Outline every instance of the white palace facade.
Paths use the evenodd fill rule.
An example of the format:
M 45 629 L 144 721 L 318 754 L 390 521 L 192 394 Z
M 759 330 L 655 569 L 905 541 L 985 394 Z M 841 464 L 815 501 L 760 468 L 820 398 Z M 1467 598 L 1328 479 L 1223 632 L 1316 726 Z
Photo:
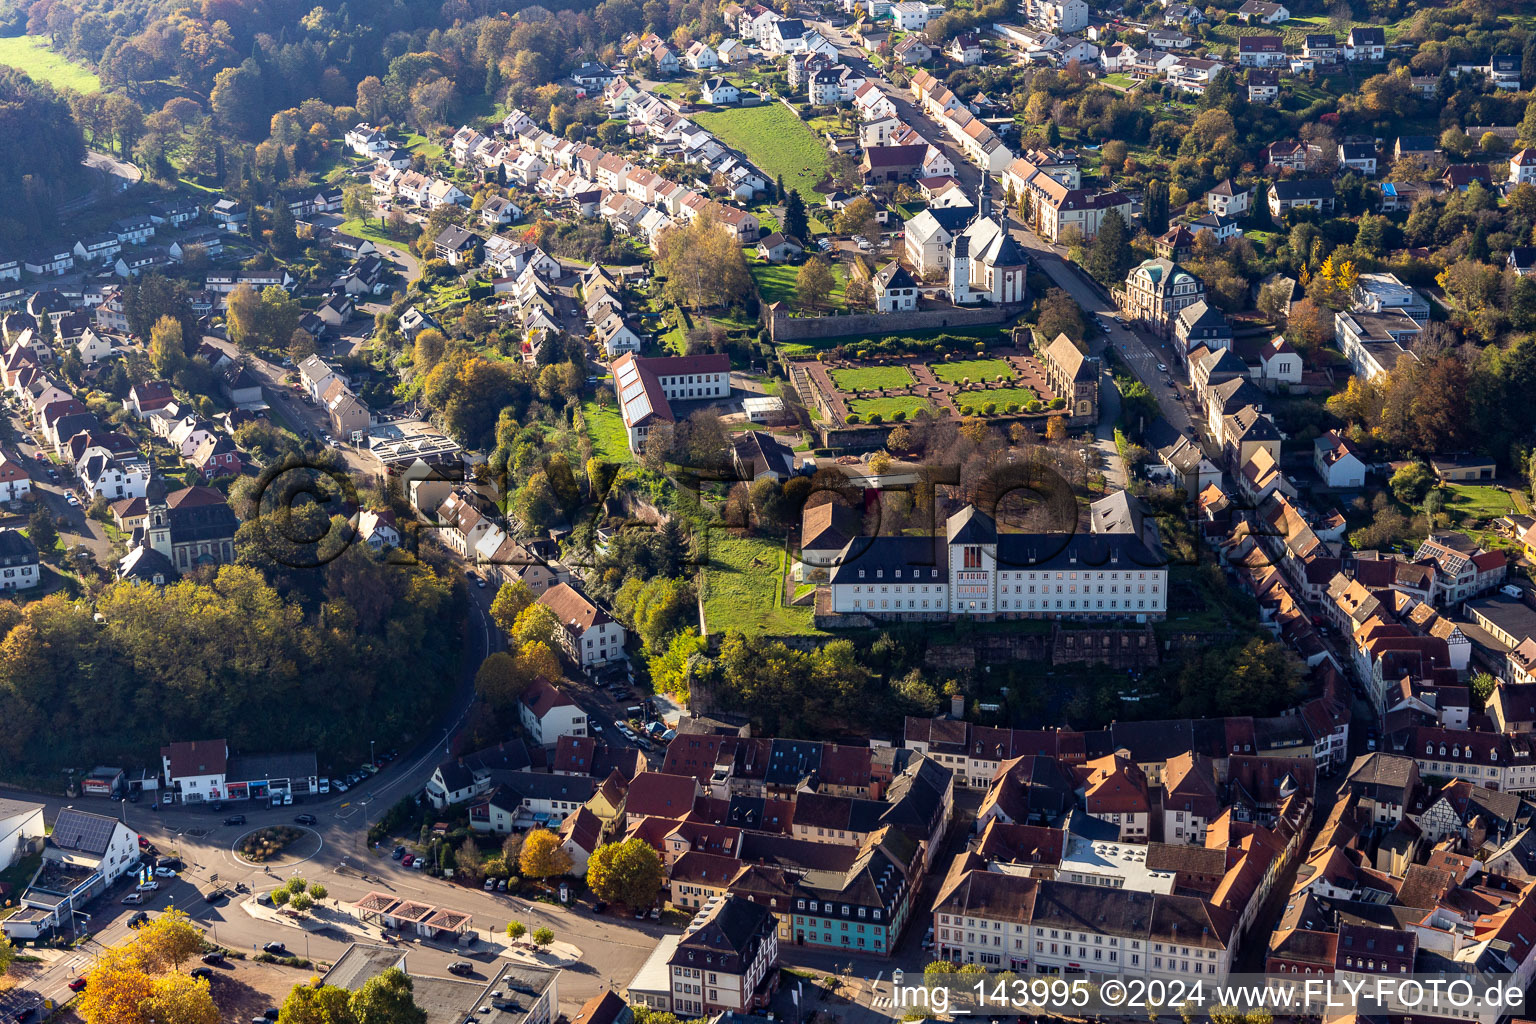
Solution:
M 995 618 L 1059 618 L 1148 622 L 1166 617 L 1169 568 L 1155 541 L 1150 548 L 1139 532 L 1000 534 L 993 519 L 972 505 L 947 518 L 945 537 L 856 537 L 843 548 L 828 581 L 831 612 L 882 618 L 968 616 Z

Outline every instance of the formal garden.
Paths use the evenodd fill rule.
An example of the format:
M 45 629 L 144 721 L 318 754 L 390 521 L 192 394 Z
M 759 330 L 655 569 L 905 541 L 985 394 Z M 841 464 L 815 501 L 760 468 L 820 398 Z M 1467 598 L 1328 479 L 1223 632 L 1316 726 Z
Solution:
M 953 353 L 938 357 L 890 355 L 840 357 L 823 354 L 816 359 L 796 362 L 795 366 L 819 393 L 821 401 L 813 403 L 824 416 L 841 425 L 877 425 L 908 421 L 924 412 L 936 416 L 1014 416 L 1045 415 L 1065 407 L 1065 400 L 1054 394 L 1036 357 L 1026 350 L 1010 349 L 997 354 L 972 357 Z

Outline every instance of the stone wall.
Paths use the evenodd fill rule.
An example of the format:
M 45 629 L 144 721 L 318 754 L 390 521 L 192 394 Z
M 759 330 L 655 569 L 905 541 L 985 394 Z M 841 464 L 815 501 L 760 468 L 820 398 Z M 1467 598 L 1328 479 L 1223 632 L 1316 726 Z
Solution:
M 776 304 L 765 313 L 773 342 L 816 340 L 876 334 L 895 335 L 905 332 L 981 326 L 1004 323 L 1009 317 L 1011 312 L 1000 307 L 954 308 L 814 317 L 790 317 L 783 304 Z

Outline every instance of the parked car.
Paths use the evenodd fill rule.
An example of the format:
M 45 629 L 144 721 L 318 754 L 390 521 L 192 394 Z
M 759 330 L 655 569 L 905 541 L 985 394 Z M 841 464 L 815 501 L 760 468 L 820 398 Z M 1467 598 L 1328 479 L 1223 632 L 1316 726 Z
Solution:
M 214 973 L 210 967 L 198 967 L 193 969 L 189 972 L 189 976 L 194 979 L 206 980 L 211 982 Z
M 141 893 L 159 890 L 160 885 L 159 881 L 151 880 L 139 884 L 135 889 Z
M 607 902 L 603 901 L 597 901 L 593 906 L 593 912 L 597 914 L 602 914 L 606 912 L 608 908 Z
M 411 867 L 416 859 L 412 854 L 406 853 L 401 859 L 402 866 L 407 868 Z
M 277 956 L 287 956 L 288 954 L 286 947 L 283 943 L 274 941 L 264 944 L 262 948 L 265 953 Z
M 131 928 L 137 928 L 148 922 L 149 918 L 147 913 L 143 911 L 139 911 L 131 916 L 126 925 Z
M 202 963 L 212 965 L 222 964 L 225 960 L 224 954 L 220 951 L 215 951 L 203 955 L 201 958 Z
M 242 814 L 226 817 L 223 822 L 225 826 L 244 826 L 246 823 L 246 816 Z
M 467 961 L 456 961 L 449 964 L 447 968 L 448 972 L 458 975 L 472 975 L 474 969 L 473 964 Z
M 315 825 L 317 820 L 314 815 L 305 813 L 295 816 L 294 821 L 300 825 L 311 826 Z
M 143 903 L 144 897 L 140 892 L 133 892 L 124 897 L 120 902 L 126 905 L 137 905 Z
M 173 878 L 177 877 L 177 871 L 171 868 L 162 866 L 155 869 L 155 875 L 160 878 Z
M 150 843 L 145 837 L 141 836 L 138 839 L 138 845 L 141 850 L 146 850 L 150 848 Z
M 396 846 L 392 852 L 392 858 L 395 860 L 400 860 L 404 857 L 406 850 L 404 846 Z
M 425 857 L 416 857 L 411 865 L 413 869 L 418 871 L 423 870 L 427 861 Z
M 180 858 L 174 857 L 161 857 L 157 862 L 157 866 L 172 869 L 178 871 L 184 869 L 184 863 Z
M 484 889 L 487 891 L 494 891 L 496 888 L 496 879 L 490 878 L 485 880 Z

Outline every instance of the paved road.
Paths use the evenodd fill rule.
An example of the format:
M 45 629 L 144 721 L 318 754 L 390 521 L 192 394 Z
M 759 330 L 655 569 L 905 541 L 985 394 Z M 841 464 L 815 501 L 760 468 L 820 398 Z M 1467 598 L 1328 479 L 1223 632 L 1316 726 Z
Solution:
M 89 519 L 82 505 L 70 505 L 64 495 L 71 488 L 79 491 L 78 481 L 66 466 L 36 461 L 38 451 L 52 452 L 38 445 L 15 410 L 8 407 L 6 412 L 16 433 L 17 441 L 15 446 L 23 466 L 31 479 L 34 493 L 40 496 L 60 524 L 59 534 L 67 550 L 72 551 L 82 545 L 90 550 L 98 565 L 112 567 L 113 543 L 100 523 Z M 51 468 L 56 474 L 56 479 L 48 474 Z

